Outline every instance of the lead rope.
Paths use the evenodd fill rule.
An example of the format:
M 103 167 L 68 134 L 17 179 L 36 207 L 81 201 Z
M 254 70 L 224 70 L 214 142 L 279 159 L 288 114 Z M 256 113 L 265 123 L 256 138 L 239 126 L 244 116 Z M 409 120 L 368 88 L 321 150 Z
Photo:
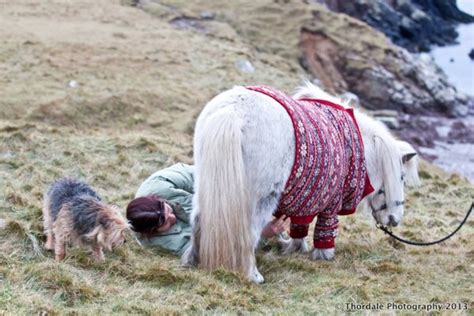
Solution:
M 454 235 L 455 233 L 459 231 L 461 227 L 465 224 L 474 207 L 474 201 L 466 214 L 463 220 L 455 230 L 451 233 L 445 237 L 435 241 L 429 242 L 417 242 L 406 240 L 393 234 L 393 232 L 386 226 L 381 224 L 377 224 L 376 227 L 380 229 L 390 236 L 399 241 L 410 245 L 419 246 L 428 246 L 440 243 L 448 239 Z

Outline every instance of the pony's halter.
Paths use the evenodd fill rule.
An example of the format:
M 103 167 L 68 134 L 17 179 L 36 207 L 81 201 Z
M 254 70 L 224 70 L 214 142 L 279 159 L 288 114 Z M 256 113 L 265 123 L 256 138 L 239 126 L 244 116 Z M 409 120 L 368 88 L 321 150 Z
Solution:
M 373 207 L 372 202 L 369 203 L 369 205 L 373 213 L 379 212 L 387 209 L 390 207 L 396 207 L 402 205 L 404 205 L 405 201 L 403 200 L 395 200 L 395 201 L 391 203 L 387 203 L 387 202 L 383 204 L 378 208 L 377 209 Z M 385 194 L 385 190 L 381 189 L 377 192 L 377 195 L 384 194 Z M 403 181 L 403 176 L 402 179 Z
M 379 212 L 387 209 L 390 207 L 396 207 L 402 205 L 404 205 L 405 201 L 403 200 L 396 200 L 388 204 L 387 202 L 383 204 L 378 208 L 377 209 L 373 207 L 372 202 L 369 203 L 369 205 L 373 213 Z M 385 191 L 382 187 L 377 193 L 376 195 L 379 195 L 384 194 L 385 196 Z M 402 171 L 402 173 L 400 179 L 400 180 L 402 184 L 404 183 L 405 175 Z

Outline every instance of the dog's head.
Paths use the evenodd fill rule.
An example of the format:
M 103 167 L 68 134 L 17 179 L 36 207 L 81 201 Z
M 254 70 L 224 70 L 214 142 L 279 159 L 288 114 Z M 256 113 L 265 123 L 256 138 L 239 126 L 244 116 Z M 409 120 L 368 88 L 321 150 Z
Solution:
M 127 221 L 121 214 L 119 207 L 114 205 L 109 207 L 108 205 L 101 209 L 98 215 L 99 229 L 97 235 L 97 243 L 105 249 L 105 250 L 110 251 L 115 247 L 122 245 L 126 241 L 126 237 L 125 235 L 126 231 L 130 229 L 130 227 Z

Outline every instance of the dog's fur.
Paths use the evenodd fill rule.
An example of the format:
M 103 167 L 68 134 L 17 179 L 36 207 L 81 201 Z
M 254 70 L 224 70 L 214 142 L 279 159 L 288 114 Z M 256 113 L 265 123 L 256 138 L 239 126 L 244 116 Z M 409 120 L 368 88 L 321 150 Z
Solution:
M 54 182 L 49 188 L 44 197 L 43 213 L 44 229 L 47 239 L 45 249 L 54 251 L 56 260 L 63 260 L 66 254 L 66 243 L 71 242 L 77 245 L 90 247 L 96 260 L 100 261 L 104 260 L 103 250 L 111 251 L 113 247 L 121 245 L 125 240 L 125 232 L 130 226 L 121 214 L 118 207 L 103 203 L 97 193 L 87 184 L 72 178 L 63 178 Z

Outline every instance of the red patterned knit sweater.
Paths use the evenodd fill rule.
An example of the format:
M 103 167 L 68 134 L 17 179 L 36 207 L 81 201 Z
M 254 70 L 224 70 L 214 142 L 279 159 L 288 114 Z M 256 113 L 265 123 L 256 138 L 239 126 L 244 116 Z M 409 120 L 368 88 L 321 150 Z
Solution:
M 354 213 L 358 204 L 365 196 L 373 191 L 367 173 L 364 152 L 363 141 L 352 109 L 347 109 L 340 105 L 325 100 L 309 99 L 302 99 L 296 100 L 275 89 L 265 86 L 252 86 L 246 88 L 264 94 L 274 99 L 284 107 L 292 121 L 295 134 L 295 158 L 291 173 L 279 202 L 275 216 L 285 214 L 291 218 L 290 237 L 295 238 L 307 237 L 309 225 L 316 215 L 317 219 L 314 235 L 314 247 L 320 249 L 333 248 L 337 234 L 338 220 L 338 215 L 346 215 Z

